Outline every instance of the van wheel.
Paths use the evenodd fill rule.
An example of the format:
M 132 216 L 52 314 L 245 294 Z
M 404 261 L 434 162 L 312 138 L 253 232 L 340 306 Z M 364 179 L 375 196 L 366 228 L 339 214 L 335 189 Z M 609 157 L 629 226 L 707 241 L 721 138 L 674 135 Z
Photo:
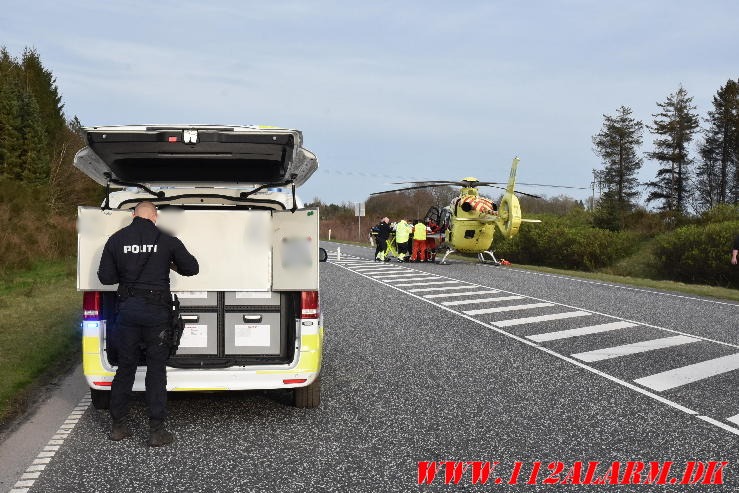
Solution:
M 324 248 L 320 248 L 319 246 L 319 262 L 326 262 L 328 259 L 328 253 Z
M 95 409 L 102 410 L 106 410 L 110 408 L 110 396 L 111 392 L 109 391 L 94 389 L 90 389 L 91 394 L 91 398 L 92 404 Z
M 320 404 L 320 397 L 321 385 L 320 374 L 310 385 L 293 389 L 295 407 L 302 408 L 317 408 Z

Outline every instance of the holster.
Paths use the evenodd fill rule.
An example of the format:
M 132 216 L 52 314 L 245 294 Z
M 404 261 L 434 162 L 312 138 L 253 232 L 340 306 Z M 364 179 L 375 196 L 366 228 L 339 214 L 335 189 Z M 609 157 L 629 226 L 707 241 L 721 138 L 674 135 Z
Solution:
M 171 294 L 170 301 L 171 308 L 170 315 L 170 322 L 166 334 L 167 343 L 169 346 L 170 352 L 169 356 L 171 357 L 175 355 L 179 346 L 184 329 L 184 322 L 181 317 L 180 304 L 179 300 L 176 294 Z

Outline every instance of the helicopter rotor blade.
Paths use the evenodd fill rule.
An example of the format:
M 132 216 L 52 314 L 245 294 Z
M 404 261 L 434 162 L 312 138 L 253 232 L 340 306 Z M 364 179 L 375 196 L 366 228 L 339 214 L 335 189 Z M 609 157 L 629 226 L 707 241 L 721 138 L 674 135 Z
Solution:
M 558 185 L 540 184 L 528 183 L 518 182 L 518 184 L 528 186 L 536 186 L 554 188 L 560 188 L 573 189 L 586 190 L 589 188 L 585 187 L 568 186 L 562 185 Z
M 434 184 L 437 186 L 441 186 L 445 185 L 465 187 L 471 187 L 505 185 L 505 182 L 479 181 L 471 182 L 459 181 L 428 180 L 424 181 L 393 182 L 390 184 L 405 184 L 428 185 Z M 556 185 L 532 183 L 517 182 L 517 185 L 531 186 L 553 188 L 557 188 L 583 190 L 587 190 L 589 187 L 584 187 L 561 185 Z
M 427 185 L 422 185 L 402 188 L 378 192 L 371 193 L 370 196 L 378 195 L 396 192 L 408 191 L 418 189 L 433 188 L 438 187 L 445 186 L 445 184 L 431 184 Z
M 452 186 L 467 187 L 471 186 L 470 182 L 452 181 L 416 181 L 414 182 L 391 182 L 391 184 L 401 184 L 420 185 L 447 186 Z
M 534 198 L 542 198 L 541 196 L 524 192 L 517 190 L 516 189 L 515 194 L 518 194 L 528 196 Z M 483 185 L 479 185 L 481 186 L 485 186 L 505 190 L 505 187 L 498 186 L 496 185 L 487 184 Z
M 542 197 L 538 195 L 528 193 L 517 190 L 513 193 L 535 198 L 541 199 Z

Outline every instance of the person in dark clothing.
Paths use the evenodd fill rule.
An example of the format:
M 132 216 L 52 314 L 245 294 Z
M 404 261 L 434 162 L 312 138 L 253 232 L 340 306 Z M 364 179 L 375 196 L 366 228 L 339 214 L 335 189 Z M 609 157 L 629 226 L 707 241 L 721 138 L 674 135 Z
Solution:
M 160 446 L 173 442 L 174 436 L 163 427 L 166 416 L 166 361 L 169 356 L 169 347 L 163 336 L 170 322 L 171 301 L 169 273 L 170 269 L 184 276 L 193 276 L 199 272 L 199 265 L 194 256 L 190 254 L 180 240 L 161 231 L 156 227 L 157 209 L 151 202 L 141 202 L 136 206 L 132 223 L 112 235 L 105 244 L 98 271 L 98 279 L 105 285 L 119 284 L 118 293 L 119 307 L 117 337 L 119 360 L 111 391 L 110 411 L 113 423 L 109 439 L 117 441 L 133 435 L 126 422 L 130 399 L 142 346 L 146 352 L 146 399 L 149 411 L 150 434 L 148 444 L 152 446 Z
M 737 235 L 734 240 L 732 250 L 732 255 L 731 262 L 733 265 L 737 265 L 737 256 L 739 253 L 739 235 Z
M 373 228 L 376 232 L 376 242 L 377 244 L 375 254 L 375 261 L 385 261 L 386 260 L 387 241 L 389 238 L 391 231 L 390 222 L 388 217 L 384 217 L 378 225 Z

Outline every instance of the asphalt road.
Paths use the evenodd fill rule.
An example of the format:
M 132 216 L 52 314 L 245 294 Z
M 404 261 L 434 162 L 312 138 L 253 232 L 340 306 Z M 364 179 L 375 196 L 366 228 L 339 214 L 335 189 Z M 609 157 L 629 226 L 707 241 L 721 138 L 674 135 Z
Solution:
M 170 427 L 178 439 L 172 447 L 147 449 L 143 402 L 135 406 L 136 437 L 118 444 L 105 439 L 110 419 L 82 401 L 49 439 L 59 444 L 32 451 L 49 457 L 27 458 L 31 470 L 17 489 L 38 492 L 272 491 L 299 492 L 512 491 L 675 491 L 726 492 L 739 489 L 739 304 L 503 268 L 462 263 L 452 265 L 373 263 L 370 249 L 341 245 L 342 260 L 333 256 L 321 269 L 321 298 L 326 330 L 321 408 L 303 411 L 286 405 L 287 395 L 262 393 L 176 394 L 170 399 Z M 621 485 L 545 485 L 540 474 L 535 485 L 472 485 L 467 475 L 457 485 L 443 485 L 439 478 L 430 485 L 417 485 L 418 461 L 500 461 L 501 476 L 508 477 L 515 462 L 522 462 L 521 484 L 527 479 L 535 462 L 572 464 L 581 461 L 674 461 L 673 470 L 682 473 L 687 461 L 729 461 L 723 470 L 724 485 L 625 486 Z M 333 255 L 338 245 L 326 244 Z

